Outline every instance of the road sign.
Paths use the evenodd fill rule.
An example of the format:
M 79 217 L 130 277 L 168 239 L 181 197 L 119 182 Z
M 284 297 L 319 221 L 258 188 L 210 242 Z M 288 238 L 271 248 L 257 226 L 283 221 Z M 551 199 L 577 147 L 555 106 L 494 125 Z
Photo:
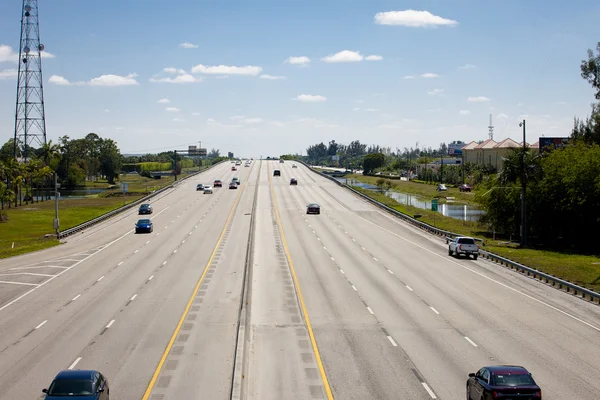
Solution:
M 431 205 L 431 209 L 432 211 L 437 212 L 438 210 L 438 199 L 433 199 Z
M 128 191 L 128 183 L 121 183 L 121 189 L 123 193 L 129 192 Z

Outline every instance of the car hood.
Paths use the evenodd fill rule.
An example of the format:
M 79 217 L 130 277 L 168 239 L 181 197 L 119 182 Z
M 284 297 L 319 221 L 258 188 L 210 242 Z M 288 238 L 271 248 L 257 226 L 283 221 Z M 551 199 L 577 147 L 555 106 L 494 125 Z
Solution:
M 99 396 L 96 394 L 92 395 L 82 396 L 47 396 L 43 397 L 43 399 L 48 400 L 75 400 L 73 399 L 82 400 L 98 400 Z

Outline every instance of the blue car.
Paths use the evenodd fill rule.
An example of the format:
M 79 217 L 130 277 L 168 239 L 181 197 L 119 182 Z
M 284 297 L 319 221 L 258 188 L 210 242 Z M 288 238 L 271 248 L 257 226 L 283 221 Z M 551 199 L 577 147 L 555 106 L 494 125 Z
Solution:
M 100 372 L 93 370 L 64 370 L 58 373 L 48 388 L 41 391 L 46 394 L 45 398 L 49 400 L 72 400 L 75 398 L 83 400 L 85 399 L 94 400 L 109 400 L 109 388 L 108 381 Z
M 145 232 L 149 233 L 153 231 L 153 224 L 151 220 L 149 219 L 139 219 L 135 225 L 135 233 Z

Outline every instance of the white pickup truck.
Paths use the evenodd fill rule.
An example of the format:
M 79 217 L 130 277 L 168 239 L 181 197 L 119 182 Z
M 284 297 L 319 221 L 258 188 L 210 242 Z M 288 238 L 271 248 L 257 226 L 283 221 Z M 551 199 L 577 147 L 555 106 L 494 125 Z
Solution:
M 479 253 L 479 247 L 476 243 L 474 239 L 470 237 L 457 237 L 453 239 L 447 237 L 447 242 L 449 243 L 448 252 L 449 255 L 452 256 L 460 257 L 461 255 L 472 256 L 474 260 L 477 260 Z

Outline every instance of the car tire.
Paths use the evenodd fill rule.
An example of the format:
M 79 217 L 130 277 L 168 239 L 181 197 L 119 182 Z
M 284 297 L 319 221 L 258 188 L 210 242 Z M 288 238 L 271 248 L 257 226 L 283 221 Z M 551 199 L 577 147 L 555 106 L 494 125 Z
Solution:
M 473 260 L 477 260 L 478 259 L 478 255 L 473 255 Z
M 448 255 L 451 256 L 452 256 L 452 252 L 450 248 L 448 250 Z
M 139 232 L 139 231 L 137 228 L 135 231 L 135 234 L 138 234 Z

